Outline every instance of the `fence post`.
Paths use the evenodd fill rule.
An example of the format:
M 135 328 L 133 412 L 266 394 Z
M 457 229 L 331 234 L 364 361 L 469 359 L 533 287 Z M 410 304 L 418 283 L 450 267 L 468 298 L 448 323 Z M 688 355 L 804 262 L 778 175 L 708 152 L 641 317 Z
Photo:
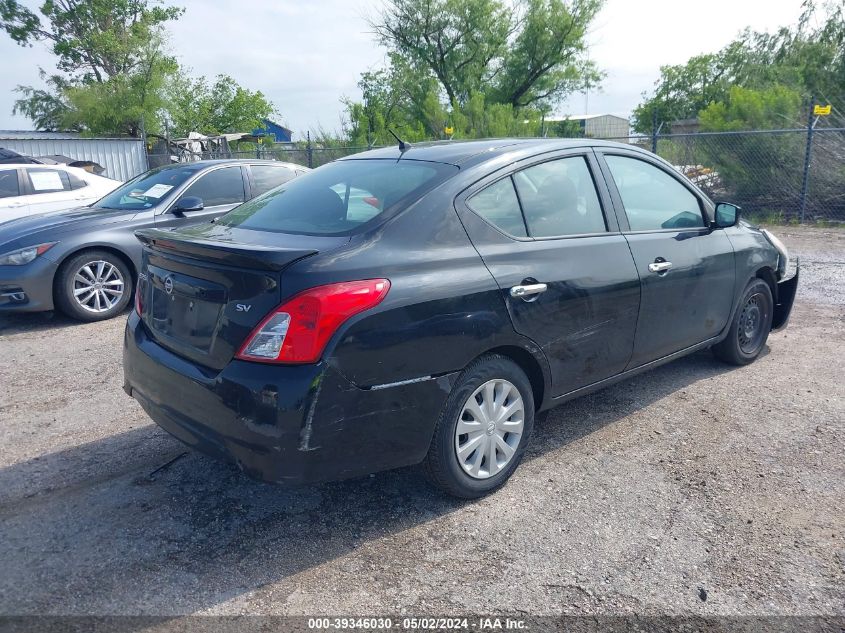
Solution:
M 657 121 L 657 110 L 653 108 L 652 117 L 652 153 L 657 154 L 657 134 L 658 130 Z
M 313 169 L 313 151 L 310 134 L 310 129 L 307 133 L 307 143 L 306 147 L 308 167 Z
M 808 116 L 806 148 L 800 197 L 799 214 L 799 221 L 802 225 L 805 219 L 806 201 L 808 190 L 810 171 L 810 166 L 812 155 L 812 145 L 814 126 L 813 112 L 815 103 L 814 95 L 810 100 Z

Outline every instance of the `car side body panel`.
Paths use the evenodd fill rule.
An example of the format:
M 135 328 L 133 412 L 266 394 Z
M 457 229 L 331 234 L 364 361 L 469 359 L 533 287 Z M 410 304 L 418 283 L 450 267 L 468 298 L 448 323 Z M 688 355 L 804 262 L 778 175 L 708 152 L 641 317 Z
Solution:
M 392 284 L 388 296 L 377 308 L 353 318 L 338 330 L 325 351 L 327 361 L 355 385 L 364 388 L 443 375 L 463 369 L 475 358 L 494 348 L 512 346 L 531 354 L 546 385 L 549 379 L 548 365 L 542 352 L 530 339 L 515 332 L 497 285 L 468 238 L 453 208 L 454 185 L 446 184 L 372 232 L 357 236 L 343 248 L 304 259 L 284 271 L 281 282 L 282 299 L 309 287 L 353 279 L 388 278 Z
M 278 276 L 279 302 L 307 288 L 341 281 L 386 278 L 392 283 L 388 295 L 379 305 L 346 321 L 334 333 L 318 364 L 288 365 L 231 360 L 210 368 L 156 342 L 145 322 L 133 313 L 129 318 L 124 341 L 125 388 L 159 425 L 190 446 L 236 463 L 253 477 L 281 483 L 300 483 L 344 478 L 420 462 L 426 456 L 439 415 L 461 372 L 477 357 L 492 351 L 507 354 L 529 374 L 540 411 L 718 342 L 725 336 L 744 282 L 768 268 L 776 271 L 777 253 L 763 236 L 748 227 L 663 233 L 677 250 L 692 245 L 684 277 L 697 293 L 689 294 L 681 281 L 670 292 L 679 306 L 694 296 L 696 309 L 680 327 L 688 332 L 661 351 L 658 340 L 645 340 L 649 349 L 637 365 L 632 361 L 637 333 L 650 328 L 674 327 L 671 317 L 655 325 L 651 315 L 659 313 L 659 296 L 644 315 L 640 305 L 641 272 L 632 244 L 650 245 L 625 229 L 623 208 L 610 198 L 604 173 L 596 182 L 609 221 L 607 235 L 521 242 L 508 253 L 512 241 L 462 205 L 462 195 L 499 174 L 553 152 L 610 145 L 599 142 L 505 140 L 411 148 L 409 156 L 389 148 L 346 159 L 439 160 L 460 166 L 459 173 L 380 224 L 331 247 L 293 262 Z M 533 320 L 522 304 L 510 304 L 509 285 L 523 280 L 525 265 L 520 248 L 533 260 L 529 262 L 556 284 L 554 299 Z M 227 263 L 198 261 L 225 275 Z M 705 213 L 712 217 L 712 204 L 699 192 Z

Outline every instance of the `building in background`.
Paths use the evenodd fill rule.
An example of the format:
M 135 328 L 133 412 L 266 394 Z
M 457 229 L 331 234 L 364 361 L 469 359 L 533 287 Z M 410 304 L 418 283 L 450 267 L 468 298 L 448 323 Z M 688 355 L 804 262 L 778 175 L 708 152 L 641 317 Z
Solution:
M 49 132 L 0 130 L 0 147 L 29 157 L 54 157 L 59 156 L 77 161 L 91 162 L 103 167 L 104 171 L 100 175 L 114 180 L 125 181 L 148 170 L 148 163 L 144 144 L 141 139 L 127 138 L 85 138 L 76 133 L 68 132 Z
M 584 115 L 573 115 L 562 117 L 545 118 L 546 134 L 550 136 L 573 136 L 588 138 L 626 140 L 630 135 L 630 124 L 629 119 L 611 114 L 588 114 Z
M 293 131 L 268 119 L 262 120 L 262 127 L 254 129 L 251 134 L 256 137 L 268 137 L 274 143 L 291 143 Z

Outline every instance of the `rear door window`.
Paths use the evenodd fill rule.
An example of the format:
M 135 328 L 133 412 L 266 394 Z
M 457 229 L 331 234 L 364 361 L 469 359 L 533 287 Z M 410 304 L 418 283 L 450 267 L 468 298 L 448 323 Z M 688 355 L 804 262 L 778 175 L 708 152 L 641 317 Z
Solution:
M 278 188 L 248 202 L 218 219 L 218 223 L 248 229 L 319 235 L 342 235 L 351 233 L 410 204 L 458 171 L 457 167 L 446 164 L 409 160 L 354 159 L 331 163 L 289 181 Z
M 251 170 L 253 178 L 252 193 L 253 197 L 260 195 L 294 178 L 296 174 L 294 171 L 286 167 L 269 165 L 251 165 Z
M 485 188 L 467 200 L 467 205 L 477 214 L 504 232 L 514 236 L 527 237 L 526 227 L 512 180 L 508 177 L 497 182 Z
M 532 237 L 553 237 L 606 232 L 607 228 L 595 185 L 585 158 L 578 156 L 554 160 L 530 167 L 514 174 L 514 179 L 522 206 L 529 233 Z
M 26 168 L 26 172 L 32 194 L 40 194 L 53 193 L 63 191 L 70 191 L 72 188 L 67 173 L 59 170 L 40 168 Z
M 232 166 L 213 170 L 206 173 L 188 187 L 180 198 L 196 196 L 203 200 L 204 208 L 239 203 L 245 200 L 242 172 L 240 166 Z
M 0 198 L 12 197 L 20 195 L 17 170 L 15 169 L 11 169 L 9 170 L 0 170 Z

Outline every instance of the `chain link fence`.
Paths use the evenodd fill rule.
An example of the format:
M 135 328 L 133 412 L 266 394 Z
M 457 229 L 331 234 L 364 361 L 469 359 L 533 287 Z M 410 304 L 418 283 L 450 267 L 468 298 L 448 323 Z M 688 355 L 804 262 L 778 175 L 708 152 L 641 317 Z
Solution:
M 778 223 L 811 222 L 845 222 L 845 128 L 820 128 L 811 133 L 811 152 L 807 153 L 808 133 L 807 129 L 657 135 L 655 139 L 648 138 L 646 142 L 656 143 L 656 153 L 676 167 L 715 200 L 730 201 L 742 206 L 747 217 Z
M 654 151 L 669 162 L 716 201 L 730 201 L 742 207 L 744 216 L 753 220 L 774 223 L 845 223 L 845 128 L 823 127 L 791 129 L 709 133 L 658 134 L 609 139 Z M 207 152 L 188 158 L 192 160 L 212 158 L 252 158 L 278 160 L 315 168 L 342 157 L 371 149 L 367 147 L 324 147 L 311 143 L 300 146 L 264 146 L 251 151 Z M 150 155 L 150 166 L 172 162 L 173 156 Z

